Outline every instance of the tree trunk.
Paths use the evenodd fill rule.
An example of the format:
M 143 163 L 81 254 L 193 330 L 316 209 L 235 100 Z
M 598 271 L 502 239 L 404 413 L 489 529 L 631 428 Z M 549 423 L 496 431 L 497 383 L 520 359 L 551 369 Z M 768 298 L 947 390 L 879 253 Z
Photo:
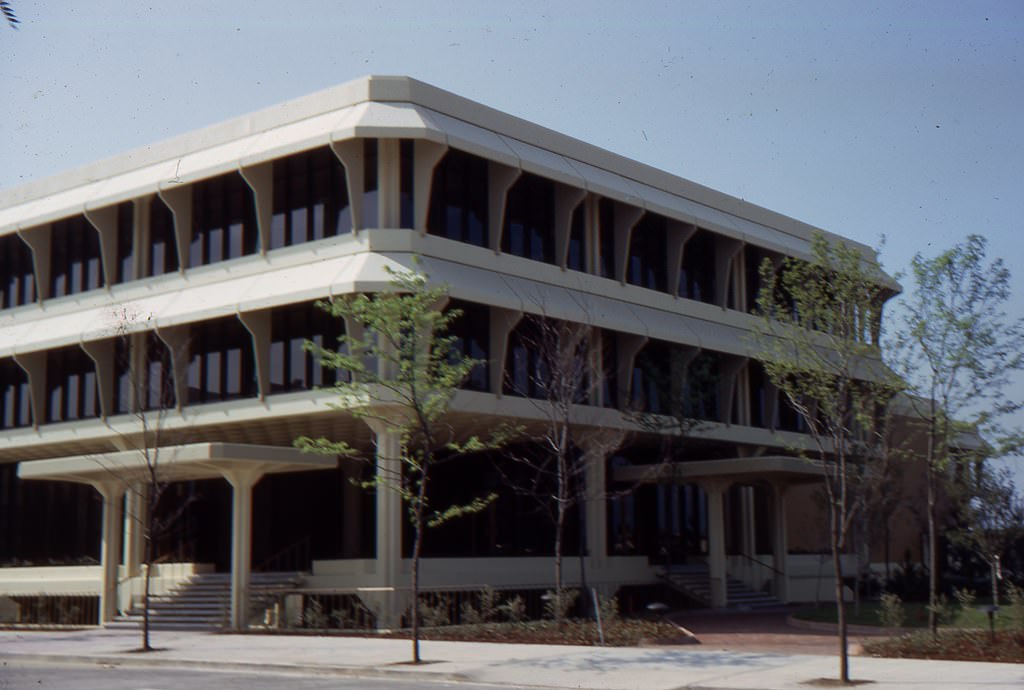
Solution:
M 150 638 L 150 584 L 153 555 L 152 532 L 150 528 L 150 532 L 145 537 L 145 567 L 143 601 L 143 630 L 142 651 L 151 651 Z
M 928 620 L 929 628 L 933 636 L 937 636 L 938 618 L 937 612 L 938 572 L 937 541 L 935 513 L 935 472 L 930 462 L 927 471 L 927 506 L 928 540 L 929 552 L 928 557 L 929 579 L 929 595 Z
M 553 616 L 559 628 L 562 624 L 562 600 L 564 587 L 563 584 L 563 537 L 565 517 L 565 506 L 563 501 L 559 501 L 556 520 L 555 537 L 555 588 L 553 604 L 554 605 Z
M 833 508 L 831 532 L 831 543 L 833 563 L 835 574 L 835 590 L 837 614 L 839 651 L 839 680 L 843 683 L 849 683 L 848 646 L 848 636 L 844 593 L 842 561 L 840 549 L 839 526 L 841 515 L 837 515 L 837 509 Z
M 419 628 L 420 619 L 419 610 L 419 574 L 422 542 L 424 529 L 423 516 L 426 485 L 426 476 L 421 477 L 418 495 L 418 503 L 414 511 L 414 541 L 412 559 L 411 585 L 412 593 L 411 616 L 411 628 L 413 664 L 421 664 Z

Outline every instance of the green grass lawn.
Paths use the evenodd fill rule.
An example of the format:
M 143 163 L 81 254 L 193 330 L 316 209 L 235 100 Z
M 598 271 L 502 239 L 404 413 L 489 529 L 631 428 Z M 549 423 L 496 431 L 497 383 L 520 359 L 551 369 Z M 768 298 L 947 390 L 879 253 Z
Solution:
M 979 599 L 971 610 L 965 611 L 954 604 L 950 607 L 954 617 L 949 621 L 942 623 L 942 627 L 957 628 L 989 628 L 988 616 L 975 608 L 991 602 Z M 861 602 L 858 610 L 852 603 L 847 605 L 847 623 L 854 625 L 881 626 L 880 609 L 879 601 Z M 902 606 L 904 611 L 904 628 L 926 628 L 928 624 L 928 616 L 927 605 L 922 602 L 904 602 Z M 837 623 L 836 607 L 832 604 L 823 604 L 817 607 L 811 607 L 798 611 L 794 616 L 799 619 L 818 622 Z M 996 616 L 996 629 L 1007 629 L 1013 626 L 1014 612 L 1004 605 L 1002 614 Z

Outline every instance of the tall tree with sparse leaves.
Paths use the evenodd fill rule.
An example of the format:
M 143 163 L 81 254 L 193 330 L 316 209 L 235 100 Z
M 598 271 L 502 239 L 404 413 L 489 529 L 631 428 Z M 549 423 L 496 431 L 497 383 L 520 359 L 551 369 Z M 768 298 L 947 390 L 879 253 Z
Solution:
M 1022 405 L 1005 394 L 1013 376 L 1024 368 L 1024 319 L 1010 319 L 1004 311 L 1011 294 L 1010 273 L 1001 259 L 986 262 L 987 241 L 980 235 L 970 235 L 964 242 L 930 259 L 918 253 L 911 262 L 914 291 L 903 303 L 903 326 L 895 336 L 896 364 L 915 390 L 914 411 L 927 432 L 926 471 L 930 629 L 936 634 L 939 581 L 937 506 L 945 479 L 956 474 L 955 464 L 972 460 L 972 448 L 957 442 L 965 435 L 981 434 L 997 456 L 1019 451 L 1021 433 L 1006 428 L 1002 422 Z
M 458 309 L 443 310 L 447 287 L 430 287 L 426 276 L 413 272 L 393 272 L 390 291 L 349 296 L 318 304 L 335 317 L 345 319 L 347 333 L 339 338 L 339 349 L 327 348 L 307 340 L 305 348 L 319 357 L 323 366 L 346 374 L 334 388 L 339 396 L 338 409 L 400 438 L 400 457 L 387 460 L 397 460 L 400 468 L 390 473 L 381 466 L 370 484 L 378 491 L 396 491 L 405 504 L 413 533 L 411 584 L 412 595 L 411 618 L 414 663 L 420 663 L 419 600 L 420 565 L 425 529 L 483 510 L 495 498 L 494 494 L 478 497 L 466 504 L 437 507 L 431 503 L 428 488 L 432 468 L 445 459 L 496 447 L 502 442 L 498 435 L 485 441 L 476 437 L 460 438 L 445 419 L 457 390 L 479 362 L 463 354 L 449 328 L 462 315 Z M 374 462 L 345 441 L 300 437 L 294 444 L 304 451 Z
M 821 466 L 827 502 L 829 537 L 835 580 L 835 595 L 838 617 L 839 681 L 849 682 L 848 646 L 842 560 L 851 525 L 863 506 L 865 483 L 875 474 L 884 450 L 880 421 L 884 411 L 901 384 L 881 363 L 879 344 L 881 307 L 887 295 L 882 278 L 855 248 L 829 242 L 820 232 L 812 238 L 810 259 L 785 258 L 778 267 L 768 260 L 761 266 L 758 310 L 763 319 L 754 340 L 768 377 L 804 421 L 811 441 L 802 452 Z

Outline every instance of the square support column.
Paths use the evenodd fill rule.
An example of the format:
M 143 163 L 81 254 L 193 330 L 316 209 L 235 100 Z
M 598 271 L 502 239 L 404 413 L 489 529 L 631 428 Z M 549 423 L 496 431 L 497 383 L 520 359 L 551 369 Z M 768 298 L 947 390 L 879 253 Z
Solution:
M 232 513 L 231 605 L 230 614 L 232 629 L 240 631 L 247 628 L 248 622 L 249 591 L 251 564 L 252 502 L 252 487 L 263 477 L 263 471 L 256 469 L 227 469 L 222 471 L 224 478 L 231 484 L 233 492 Z
M 118 587 L 123 521 L 123 511 L 122 506 L 125 490 L 123 484 L 112 481 L 94 484 L 94 488 L 103 496 L 102 525 L 101 562 L 102 579 L 99 612 L 99 623 L 104 625 L 114 620 L 118 614 Z
M 376 573 L 379 586 L 383 589 L 376 598 L 379 629 L 389 629 L 399 627 L 405 600 L 397 591 L 402 555 L 402 531 L 403 527 L 401 494 L 397 489 L 402 480 L 402 444 L 400 434 L 379 420 L 365 420 L 375 434 L 376 457 Z
M 124 522 L 124 554 L 123 559 L 126 577 L 132 578 L 140 575 L 145 543 L 145 531 L 144 527 L 148 519 L 147 510 L 148 486 L 144 484 L 133 484 L 126 494 Z
M 788 602 L 788 540 L 785 497 L 788 486 L 781 483 L 774 483 L 773 488 L 773 563 L 775 570 L 775 595 L 778 600 L 784 603 Z
M 729 485 L 723 481 L 708 481 L 701 484 L 707 494 L 708 528 L 708 562 L 710 574 L 711 596 L 711 607 L 716 608 L 725 608 L 728 604 L 727 575 L 725 545 L 724 509 L 724 493 Z

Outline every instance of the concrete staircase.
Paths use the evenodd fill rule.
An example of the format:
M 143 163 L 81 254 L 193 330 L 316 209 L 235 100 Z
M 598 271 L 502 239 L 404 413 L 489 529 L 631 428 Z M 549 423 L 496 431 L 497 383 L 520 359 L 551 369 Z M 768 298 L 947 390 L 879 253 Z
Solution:
M 660 578 L 667 585 L 696 603 L 706 606 L 711 606 L 711 586 L 709 570 L 705 567 L 690 566 L 683 569 L 661 574 Z M 773 608 L 783 606 L 782 602 L 767 593 L 753 589 L 737 579 L 727 578 L 728 609 L 737 610 L 753 610 Z
M 167 594 L 150 596 L 150 628 L 160 630 L 214 630 L 222 628 L 228 623 L 230 607 L 230 573 L 208 573 L 195 575 L 170 590 Z M 271 605 L 278 594 L 293 589 L 301 584 L 302 574 L 293 572 L 252 573 L 250 583 L 250 609 Z M 107 624 L 106 628 L 141 629 L 144 615 L 140 602 L 139 606 L 130 610 Z

